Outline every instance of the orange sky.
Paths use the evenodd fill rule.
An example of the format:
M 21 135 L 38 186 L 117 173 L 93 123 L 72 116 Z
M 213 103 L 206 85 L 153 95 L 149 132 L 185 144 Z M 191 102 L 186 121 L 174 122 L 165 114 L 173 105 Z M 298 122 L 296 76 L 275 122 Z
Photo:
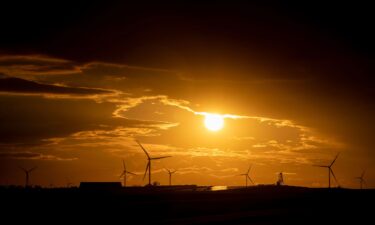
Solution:
M 245 172 L 252 163 L 251 178 L 258 184 L 275 183 L 279 172 L 283 172 L 286 184 L 314 187 L 327 186 L 327 171 L 312 164 L 329 164 L 337 153 L 341 152 L 333 168 L 341 186 L 353 188 L 360 186 L 355 178 L 365 170 L 366 187 L 375 187 L 375 156 L 373 147 L 375 82 L 373 76 L 374 37 L 371 31 L 373 13 L 361 6 L 342 4 L 343 10 L 337 10 L 337 4 L 325 3 L 324 7 L 301 2 L 295 5 L 254 3 L 212 4 L 156 4 L 148 5 L 109 1 L 104 3 L 64 5 L 48 10 L 36 6 L 9 6 L 0 16 L 0 24 L 5 35 L 0 36 L 0 184 L 24 184 L 24 174 L 18 167 L 38 167 L 31 175 L 31 184 L 61 186 L 82 181 L 121 181 L 122 159 L 126 161 L 127 169 L 140 176 L 129 176 L 128 185 L 145 185 L 148 181 L 142 179 L 147 163 L 146 156 L 134 140 L 139 140 L 152 156 L 173 156 L 153 163 L 153 181 L 168 184 L 168 175 L 164 168 L 178 169 L 172 180 L 174 184 L 221 185 L 244 185 L 244 178 L 236 175 Z M 223 128 L 213 133 L 205 127 L 204 121 L 207 114 L 219 114 L 224 120 Z M 362 13 L 352 16 L 352 12 L 360 9 Z
M 3 92 L 0 97 L 4 106 L 3 113 L 9 111 L 7 124 L 13 133 L 3 145 L 1 183 L 6 184 L 23 184 L 23 173 L 16 166 L 30 167 L 35 165 L 39 167 L 32 175 L 32 183 L 47 186 L 51 184 L 58 186 L 65 185 L 68 181 L 76 184 L 80 181 L 120 181 L 119 176 L 122 168 L 121 159 L 125 160 L 128 170 L 140 175 L 129 177 L 128 185 L 144 185 L 147 181 L 142 179 L 147 160 L 144 154 L 134 140 L 139 139 L 153 157 L 169 155 L 173 157 L 154 162 L 152 170 L 154 180 L 166 185 L 169 177 L 163 168 L 178 169 L 173 180 L 174 184 L 221 185 L 243 185 L 243 179 L 237 175 L 247 170 L 249 163 L 253 165 L 251 176 L 257 184 L 275 183 L 278 171 L 284 172 L 286 184 L 318 187 L 327 185 L 326 170 L 310 166 L 314 164 L 327 164 L 338 152 L 342 153 L 333 168 L 342 186 L 355 188 L 357 184 L 353 178 L 367 168 L 367 176 L 371 176 L 371 161 L 362 154 L 355 154 L 348 140 L 338 138 L 335 134 L 324 131 L 282 114 L 286 105 L 268 106 L 274 110 L 262 114 L 260 106 L 265 97 L 260 93 L 251 101 L 238 95 L 251 93 L 255 90 L 239 90 L 240 83 L 224 82 L 225 86 L 216 80 L 202 82 L 185 79 L 177 72 L 147 68 L 141 68 L 118 64 L 109 64 L 97 62 L 81 65 L 61 59 L 32 55 L 34 56 L 3 56 L 0 60 L 0 70 L 9 75 L 1 79 L 15 82 L 27 91 L 13 91 Z M 221 130 L 214 132 L 207 129 L 204 124 L 206 113 L 215 113 L 224 117 L 224 126 Z M 250 80 L 249 86 L 263 86 L 273 93 L 282 94 L 288 98 L 289 93 L 275 88 L 274 82 L 254 83 Z M 55 87 L 66 88 L 67 92 L 55 91 Z M 222 88 L 215 98 L 215 88 Z M 40 83 L 48 84 L 44 88 L 39 87 Z M 176 92 L 177 86 L 184 87 Z M 44 69 L 42 73 L 33 72 Z M 69 90 L 70 86 L 78 89 Z

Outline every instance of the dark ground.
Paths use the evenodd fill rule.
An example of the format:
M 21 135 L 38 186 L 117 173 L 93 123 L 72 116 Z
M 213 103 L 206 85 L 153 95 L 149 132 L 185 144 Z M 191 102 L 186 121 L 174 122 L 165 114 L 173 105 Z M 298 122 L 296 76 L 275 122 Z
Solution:
M 51 224 L 60 223 L 130 224 L 179 224 L 183 225 L 194 224 L 316 224 L 372 224 L 371 219 L 374 209 L 375 190 L 323 189 L 315 189 L 292 187 L 263 186 L 244 189 L 221 191 L 172 191 L 164 189 L 132 188 L 110 191 L 98 191 L 81 190 L 77 188 L 63 189 L 17 189 L 1 188 L 0 193 L 3 219 L 10 219 L 11 224 L 22 222 L 33 224 L 47 223 Z

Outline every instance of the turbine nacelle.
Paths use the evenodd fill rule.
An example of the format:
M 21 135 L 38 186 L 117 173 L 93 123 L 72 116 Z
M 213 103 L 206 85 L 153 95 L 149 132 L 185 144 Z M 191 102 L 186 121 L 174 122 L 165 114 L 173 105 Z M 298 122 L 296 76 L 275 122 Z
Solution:
M 175 173 L 176 172 L 178 171 L 176 170 L 172 171 L 168 169 L 165 168 L 166 171 L 171 175 Z

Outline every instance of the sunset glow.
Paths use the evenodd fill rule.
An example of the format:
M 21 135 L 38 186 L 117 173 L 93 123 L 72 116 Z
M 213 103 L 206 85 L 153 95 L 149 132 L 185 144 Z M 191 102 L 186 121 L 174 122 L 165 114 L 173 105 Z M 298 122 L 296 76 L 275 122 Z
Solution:
M 129 187 L 149 185 L 151 181 L 143 177 L 149 161 L 136 139 L 153 158 L 172 156 L 165 159 L 152 161 L 150 169 L 152 181 L 168 186 L 170 177 L 164 168 L 177 171 L 173 176 L 173 185 L 192 184 L 206 186 L 246 186 L 244 177 L 236 176 L 247 171 L 249 164 L 253 165 L 251 175 L 256 184 L 275 184 L 282 170 L 287 186 L 329 187 L 327 171 L 311 165 L 329 165 L 338 152 L 342 152 L 333 167 L 338 183 L 332 178 L 331 186 L 360 188 L 361 175 L 365 169 L 363 188 L 375 187 L 375 154 L 372 135 L 375 131 L 375 117 L 373 65 L 372 52 L 361 54 L 362 50 L 367 51 L 366 38 L 373 44 L 374 37 L 364 34 L 355 46 L 350 46 L 361 27 L 370 34 L 372 22 L 365 26 L 357 24 L 370 20 L 363 18 L 354 23 L 354 15 L 346 22 L 335 16 L 333 21 L 325 23 L 324 18 L 317 20 L 320 24 L 310 24 L 310 18 L 331 15 L 328 9 L 323 14 L 318 12 L 327 7 L 312 9 L 308 16 L 311 3 L 297 11 L 294 7 L 241 1 L 237 4 L 227 3 L 196 3 L 186 0 L 186 6 L 163 4 L 156 1 L 150 6 L 128 4 L 124 1 L 106 2 L 91 5 L 83 4 L 81 9 L 66 3 L 59 14 L 59 7 L 48 10 L 33 5 L 21 12 L 17 3 L 14 10 L 2 10 L 2 38 L 0 45 L 0 185 L 26 185 L 26 170 L 36 167 L 30 174 L 28 184 L 43 186 L 76 186 L 82 181 L 121 181 Z M 119 176 L 126 168 L 126 170 L 139 175 Z M 337 30 L 330 27 L 338 21 L 344 22 Z M 344 12 L 334 5 L 332 13 Z M 351 32 L 346 40 L 341 38 L 342 33 Z M 11 24 L 17 17 L 19 22 L 13 26 Z M 353 24 L 353 29 L 345 28 Z
M 318 225 L 355 220 L 360 225 L 372 220 L 375 191 L 375 155 L 374 144 L 375 122 L 375 36 L 372 31 L 375 19 L 371 1 L 352 2 L 316 1 L 110 1 L 61 1 L 58 5 L 45 1 L 3 1 L 1 5 L 0 66 L 0 194 L 3 222 L 17 223 L 19 219 L 35 224 L 50 222 L 49 217 L 64 218 L 67 224 L 81 218 L 87 223 L 96 218 L 104 219 L 109 224 L 120 215 L 122 222 L 130 224 L 309 224 Z M 16 205 L 17 212 L 18 217 L 12 216 Z

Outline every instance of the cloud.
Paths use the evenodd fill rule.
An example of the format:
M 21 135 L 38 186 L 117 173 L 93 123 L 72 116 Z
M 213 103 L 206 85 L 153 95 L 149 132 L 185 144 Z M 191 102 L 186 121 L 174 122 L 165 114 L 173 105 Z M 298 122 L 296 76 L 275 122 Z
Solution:
M 125 70 L 137 72 L 141 71 L 144 72 L 154 72 L 169 73 L 173 74 L 178 73 L 177 71 L 166 69 L 158 68 L 135 66 L 123 64 L 108 63 L 102 62 L 96 61 L 98 62 L 93 61 L 95 62 L 86 63 L 79 67 L 81 71 L 87 71 L 96 72 L 104 70 L 107 70 L 112 69 L 112 73 L 110 74 L 116 74 L 121 75 L 121 71 Z
M 90 130 L 77 132 L 65 137 L 59 138 L 49 138 L 44 140 L 47 144 L 43 147 L 50 150 L 55 148 L 63 151 L 81 149 L 88 149 L 93 148 L 119 155 L 126 153 L 139 154 L 143 154 L 135 140 L 139 137 L 151 137 L 160 136 L 159 131 L 165 129 L 165 124 L 138 124 L 137 127 L 118 127 L 106 130 L 104 129 Z M 145 144 L 146 148 L 151 148 L 153 153 L 158 154 L 162 154 L 169 153 L 171 149 L 170 149 L 165 145 Z M 176 124 L 170 124 L 168 129 L 178 125 Z
M 95 62 L 81 63 L 82 64 L 76 63 L 75 66 L 79 69 L 73 73 L 59 74 L 40 74 L 28 75 L 34 80 L 46 83 L 56 83 L 63 84 L 67 86 L 81 86 L 94 88 L 115 89 L 124 92 L 128 92 L 134 95 L 136 94 L 151 93 L 155 94 L 160 93 L 169 93 L 173 89 L 177 90 L 183 86 L 183 82 L 180 78 L 180 72 L 166 69 L 118 64 L 93 61 Z
M 34 152 L 24 151 L 26 152 L 0 152 L 0 158 L 15 159 L 20 159 L 39 160 L 49 160 L 64 161 L 68 161 L 77 160 L 77 158 L 63 158 L 56 156 L 52 155 L 48 155 Z
M 192 148 L 175 146 L 172 144 L 167 144 L 163 141 L 159 144 L 152 141 L 142 142 L 145 148 L 151 150 L 150 154 L 159 156 L 162 155 L 170 155 L 174 157 L 180 157 L 191 160 L 194 158 L 196 160 L 204 158 L 210 158 L 219 164 L 225 160 L 255 161 L 258 163 L 270 163 L 309 164 L 318 159 L 324 158 L 325 154 L 307 154 L 309 153 L 318 153 L 315 146 L 311 152 L 307 152 L 310 147 L 305 147 L 298 139 L 293 142 L 285 141 L 285 143 L 280 143 L 275 140 L 270 140 L 263 144 L 257 140 L 251 139 L 243 139 L 235 140 L 228 138 L 228 141 L 234 142 L 234 146 L 229 148 L 217 143 L 217 147 L 199 147 L 202 143 Z M 131 155 L 144 155 L 134 140 L 140 138 L 145 139 L 154 138 L 165 140 L 160 132 L 161 128 L 156 128 L 156 126 L 146 126 L 142 128 L 138 127 L 131 128 L 121 127 L 111 130 L 95 130 L 78 132 L 64 138 L 52 138 L 45 141 L 52 143 L 45 147 L 52 148 L 57 148 L 64 151 L 74 151 L 77 149 L 96 149 L 110 153 L 118 156 Z M 330 144 L 320 145 L 321 150 L 327 149 Z M 249 145 L 247 141 L 254 142 L 253 146 Z
M 193 166 L 178 168 L 178 169 L 176 173 L 181 174 L 195 173 L 198 174 L 214 174 L 227 173 L 232 174 L 229 176 L 233 176 L 233 173 L 238 173 L 240 169 L 236 168 L 231 168 L 215 169 L 208 167 L 195 165 L 191 165 Z
M 33 75 L 68 74 L 76 73 L 81 72 L 79 68 L 74 62 L 67 60 L 40 55 L 4 55 L 0 57 L 0 72 L 6 74 L 10 76 L 19 77 L 29 77 Z
M 211 143 L 210 136 L 206 136 L 200 131 L 195 136 L 195 133 L 189 133 L 189 140 L 182 138 L 177 138 L 175 137 L 185 136 L 184 131 L 189 130 L 197 130 L 195 122 L 182 123 L 172 131 L 165 132 L 153 140 L 166 147 L 163 143 L 168 143 L 169 147 L 164 149 L 161 153 L 185 156 L 206 157 L 210 156 L 214 157 L 218 157 L 243 159 L 248 158 L 265 160 L 284 163 L 307 164 L 319 157 L 325 158 L 329 155 L 315 154 L 324 152 L 331 153 L 333 149 L 341 149 L 345 147 L 344 144 L 333 139 L 322 135 L 310 128 L 296 123 L 291 120 L 247 115 L 225 114 L 218 114 L 228 121 L 225 130 L 222 131 L 221 138 Z M 144 114 L 137 113 L 151 110 L 159 112 L 145 118 L 159 118 L 166 114 L 178 116 L 177 115 L 184 114 L 183 120 L 200 122 L 198 117 L 213 114 L 210 112 L 204 112 L 193 109 L 189 101 L 171 98 L 165 95 L 155 95 L 153 96 L 130 97 L 118 102 L 117 108 L 114 112 L 114 116 L 121 118 L 144 119 Z M 158 150 L 154 144 L 149 144 L 150 148 Z M 173 110 L 165 111 L 167 107 L 173 108 Z M 304 153 L 303 157 L 300 153 Z
M 101 130 L 106 131 L 116 129 L 116 127 L 124 127 L 129 129 L 136 128 L 143 129 L 166 130 L 179 125 L 175 122 L 171 123 L 167 121 L 142 120 L 121 118 L 115 118 L 111 115 L 115 109 L 114 103 L 104 101 L 99 103 L 90 99 L 81 98 L 77 99 L 73 98 L 45 98 L 45 96 L 23 95 L 0 95 L 0 103 L 1 107 L 0 114 L 0 143 L 23 145 L 45 144 L 45 139 L 66 137 L 78 132 Z
M 266 123 L 273 126 L 280 127 L 287 127 L 296 128 L 307 132 L 308 128 L 294 123 L 293 121 L 285 119 L 278 119 L 265 117 L 255 116 L 242 115 L 228 114 L 221 114 L 217 113 L 196 111 L 189 106 L 190 102 L 186 100 L 178 99 L 173 99 L 166 95 L 155 95 L 153 96 L 130 97 L 120 101 L 117 101 L 117 103 L 121 103 L 117 106 L 118 108 L 113 113 L 115 117 L 123 117 L 122 114 L 130 109 L 140 105 L 141 104 L 151 100 L 156 100 L 163 104 L 167 106 L 173 106 L 179 109 L 181 109 L 199 116 L 205 116 L 214 114 L 220 116 L 225 119 L 250 119 L 258 121 L 262 123 Z
M 184 95 L 179 95 L 183 87 L 187 85 L 178 72 L 160 69 L 99 62 L 92 62 L 81 64 L 70 61 L 38 56 L 0 58 L 0 90 L 14 95 L 0 95 L 0 105 L 4 105 L 7 109 L 0 112 L 0 141 L 6 143 L 34 143 L 38 148 L 28 146 L 14 147 L 14 153 L 3 153 L 0 157 L 54 160 L 69 160 L 76 156 L 91 163 L 95 160 L 112 162 L 120 157 L 129 158 L 130 164 L 136 170 L 144 169 L 144 154 L 134 140 L 138 138 L 153 156 L 172 155 L 173 159 L 155 163 L 154 174 L 163 162 L 174 168 L 181 168 L 178 173 L 198 174 L 202 171 L 213 177 L 220 178 L 228 177 L 237 172 L 241 165 L 250 161 L 258 165 L 273 166 L 283 164 L 295 165 L 308 164 L 317 159 L 325 159 L 323 152 L 329 152 L 340 147 L 337 143 L 300 122 L 280 116 L 280 118 L 249 113 L 245 108 L 228 106 L 227 110 L 208 111 L 204 102 L 199 99 L 206 97 L 207 85 L 203 88 L 203 93 L 192 93 L 189 87 Z M 217 114 L 225 119 L 225 129 L 215 134 L 208 132 L 203 125 L 204 117 L 211 114 Z M 67 159 L 47 154 L 33 152 L 57 152 L 66 155 Z
M 115 92 L 108 90 L 91 88 L 77 87 L 72 87 L 62 86 L 47 84 L 43 84 L 33 81 L 17 78 L 7 77 L 5 78 L 0 78 L 0 92 L 12 93 L 29 94 L 43 94 L 66 95 L 105 95 L 114 94 Z

